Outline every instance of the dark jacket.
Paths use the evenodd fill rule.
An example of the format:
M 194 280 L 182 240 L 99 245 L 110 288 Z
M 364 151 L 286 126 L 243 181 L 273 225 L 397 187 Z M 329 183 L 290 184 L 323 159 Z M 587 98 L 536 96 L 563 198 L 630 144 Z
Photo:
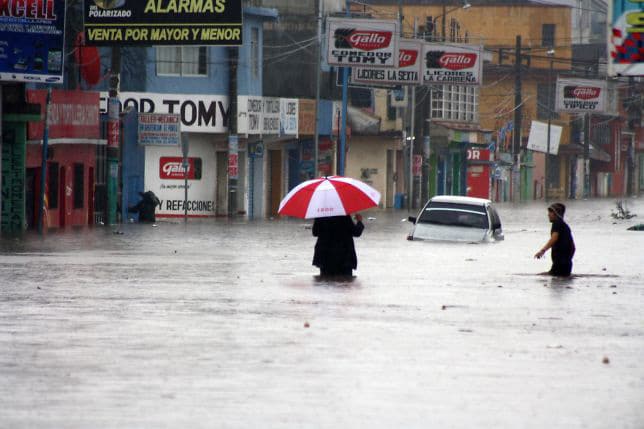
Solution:
M 357 258 L 354 244 L 353 237 L 359 237 L 364 229 L 363 223 L 359 221 L 355 224 L 349 215 L 341 216 L 315 218 L 312 231 L 313 236 L 318 237 L 315 247 L 314 255 L 312 264 L 320 268 L 323 274 L 351 274 L 351 270 L 357 268 Z
M 142 198 L 135 206 L 128 208 L 128 211 L 140 214 L 139 215 L 139 222 L 155 222 L 155 211 L 157 206 L 160 205 L 160 201 L 152 191 L 148 191 L 144 193 L 139 193 Z

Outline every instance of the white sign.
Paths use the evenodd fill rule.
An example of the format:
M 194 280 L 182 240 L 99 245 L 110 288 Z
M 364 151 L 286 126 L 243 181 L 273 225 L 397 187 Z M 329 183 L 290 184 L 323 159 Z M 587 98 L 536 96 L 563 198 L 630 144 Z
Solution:
M 546 123 L 536 121 L 532 121 L 529 137 L 527 145 L 527 149 L 539 152 L 547 153 L 548 145 L 548 127 Z M 562 132 L 562 128 L 563 127 L 551 124 L 550 131 L 550 155 L 557 155 L 559 147 Z
M 476 45 L 456 44 L 447 45 L 432 43 L 425 43 L 423 49 L 422 68 L 424 84 L 433 85 L 480 85 L 482 81 L 482 67 L 481 46 Z
M 173 146 L 179 144 L 181 137 L 181 127 L 179 115 L 144 113 L 138 113 L 138 143 L 141 145 L 158 145 Z
M 556 103 L 555 110 L 558 112 L 564 112 L 569 113 L 573 112 L 582 113 L 605 113 L 607 105 L 607 86 L 606 81 L 597 80 L 575 79 L 558 79 L 556 86 Z
M 263 125 L 262 121 L 263 113 L 263 99 L 259 96 L 238 96 L 238 109 L 237 132 L 240 134 L 261 134 Z
M 607 18 L 608 26 L 607 36 L 608 60 L 608 76 L 644 76 L 644 57 L 642 53 L 642 34 L 644 18 L 644 7 L 641 0 L 608 0 L 608 14 Z
M 196 94 L 170 94 L 139 92 L 121 92 L 119 96 L 120 109 L 121 113 L 131 108 L 140 113 L 178 114 L 181 119 L 181 130 L 185 132 L 204 133 L 226 133 L 228 128 L 229 114 L 229 101 L 227 96 Z M 101 92 L 100 104 L 101 112 L 107 113 L 108 92 Z
M 157 208 L 156 213 L 158 218 L 184 217 L 184 193 L 185 185 L 184 180 L 179 180 L 185 173 L 181 166 L 182 155 L 180 146 L 145 146 L 145 189 L 153 191 L 161 201 L 161 206 Z M 190 143 L 190 155 L 188 171 L 188 195 L 187 208 L 189 217 L 205 217 L 216 216 L 216 186 L 211 185 L 216 182 L 217 172 L 215 148 L 207 139 L 200 139 L 193 136 Z M 199 167 L 195 171 L 190 167 Z
M 280 135 L 298 135 L 299 102 L 299 99 L 285 98 L 280 98 Z
M 411 85 L 422 84 L 421 66 L 422 46 L 422 42 L 409 39 L 400 39 L 399 46 L 399 56 L 397 68 L 370 68 L 357 67 L 353 68 L 351 74 L 353 82 L 360 83 L 392 84 L 395 85 Z
M 264 97 L 263 102 L 262 134 L 277 135 L 280 133 L 280 99 L 276 98 Z
M 398 21 L 343 18 L 332 18 L 327 18 L 327 60 L 330 65 L 345 66 L 355 66 L 396 67 L 398 63 L 398 42 L 399 26 Z

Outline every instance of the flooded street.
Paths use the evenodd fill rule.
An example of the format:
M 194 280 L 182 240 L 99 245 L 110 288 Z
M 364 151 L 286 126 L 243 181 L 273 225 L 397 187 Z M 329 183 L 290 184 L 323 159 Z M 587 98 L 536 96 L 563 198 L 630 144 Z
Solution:
M 550 254 L 538 261 L 533 256 L 550 237 L 545 202 L 498 205 L 506 240 L 488 244 L 435 243 L 405 240 L 409 227 L 407 210 L 365 211 L 366 231 L 356 242 L 358 268 L 351 282 L 320 281 L 311 262 L 314 244 L 309 221 L 291 219 L 247 221 L 242 219 L 160 222 L 156 226 L 135 224 L 51 233 L 46 236 L 2 237 L 0 244 L 0 428 L 214 428 L 643 428 L 644 416 L 644 231 L 627 231 L 627 227 L 644 221 L 644 199 L 633 199 L 626 207 L 638 216 L 629 220 L 614 220 L 615 200 L 568 201 L 566 216 L 577 245 L 572 280 L 536 275 L 550 268 Z

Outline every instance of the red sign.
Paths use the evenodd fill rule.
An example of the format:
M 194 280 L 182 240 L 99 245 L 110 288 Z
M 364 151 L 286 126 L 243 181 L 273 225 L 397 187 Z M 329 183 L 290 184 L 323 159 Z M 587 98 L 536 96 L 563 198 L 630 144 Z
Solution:
M 417 177 L 422 175 L 422 155 L 414 155 L 413 158 L 413 167 L 412 171 L 413 175 Z
M 391 32 L 366 30 L 358 30 L 352 29 L 346 37 L 346 40 L 351 48 L 358 49 L 365 51 L 370 51 L 385 48 L 389 46 L 391 42 L 392 34 Z M 336 36 L 339 33 L 347 30 L 341 29 L 336 32 Z
M 159 166 L 159 179 L 172 180 L 178 179 L 185 180 L 186 178 L 186 172 L 183 166 L 183 157 L 160 157 Z M 190 180 L 201 180 L 201 158 L 188 158 L 187 179 Z
M 572 93 L 576 99 L 577 98 L 585 100 L 599 97 L 601 91 L 600 88 L 594 87 L 575 87 Z
M 440 57 L 439 62 L 440 66 L 447 69 L 452 70 L 459 70 L 472 67 L 476 64 L 477 54 L 471 53 L 445 53 Z
M 99 102 L 100 98 L 100 92 L 52 90 L 52 95 L 50 112 L 48 120 L 49 124 L 49 138 L 77 138 L 96 139 L 100 138 Z M 46 97 L 47 90 L 27 90 L 27 102 L 41 104 L 41 116 L 43 120 L 36 122 L 29 122 L 28 127 L 28 140 L 39 140 L 43 138 Z
M 467 149 L 467 160 L 470 161 L 489 161 L 490 159 L 490 150 L 486 149 L 471 148 Z
M 238 174 L 238 154 L 236 153 L 229 153 L 228 162 L 228 176 L 231 178 L 237 178 Z
M 120 122 L 111 120 L 107 122 L 107 143 L 108 147 L 118 148 L 120 143 Z
M 399 63 L 398 67 L 401 68 L 413 66 L 416 63 L 418 55 L 418 50 L 399 49 Z

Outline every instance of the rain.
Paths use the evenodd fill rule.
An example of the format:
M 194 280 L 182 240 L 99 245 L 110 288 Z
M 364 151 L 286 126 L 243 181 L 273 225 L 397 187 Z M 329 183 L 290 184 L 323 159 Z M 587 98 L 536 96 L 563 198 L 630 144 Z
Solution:
M 627 229 L 642 222 L 644 203 L 637 198 L 622 202 L 632 217 L 620 216 L 614 199 L 567 201 L 566 216 L 577 246 L 571 279 L 538 275 L 550 268 L 550 257 L 534 260 L 534 253 L 548 240 L 547 202 L 497 203 L 506 240 L 479 244 L 405 240 L 410 228 L 406 209 L 364 210 L 365 232 L 355 240 L 359 264 L 353 278 L 340 281 L 321 279 L 311 263 L 314 243 L 310 221 L 291 218 L 257 219 L 225 218 L 92 227 L 0 238 L 0 426 L 11 428 L 135 428 L 363 427 L 376 428 L 404 427 L 639 428 L 644 427 L 644 281 L 644 232 Z

